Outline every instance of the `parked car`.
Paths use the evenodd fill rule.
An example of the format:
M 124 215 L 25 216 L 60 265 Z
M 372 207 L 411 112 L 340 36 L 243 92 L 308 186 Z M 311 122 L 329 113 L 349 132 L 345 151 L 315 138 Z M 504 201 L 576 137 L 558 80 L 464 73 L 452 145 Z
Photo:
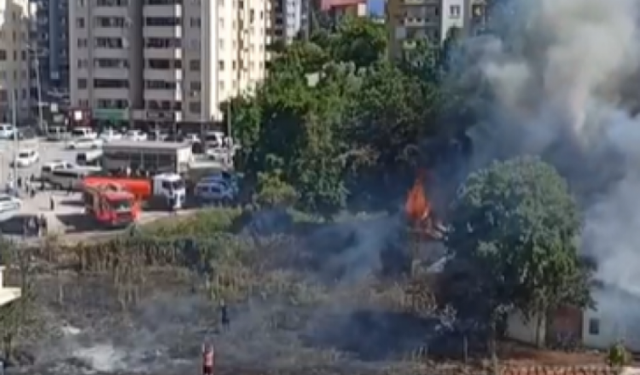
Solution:
M 38 162 L 40 158 L 38 151 L 31 149 L 23 149 L 19 150 L 13 161 L 13 165 L 17 167 L 23 168 L 28 167 Z
M 86 127 L 76 127 L 71 131 L 71 135 L 73 138 L 92 139 L 97 139 L 98 137 L 97 133 L 90 128 Z
M 11 124 L 0 124 L 0 139 L 9 139 L 13 137 L 15 132 L 15 127 Z
M 132 141 L 146 141 L 148 137 L 149 136 L 145 133 L 139 130 L 130 130 L 126 133 L 125 138 Z
M 79 138 L 70 140 L 67 144 L 67 148 L 71 150 L 84 149 L 96 149 L 102 147 L 105 142 L 101 139 L 97 138 Z
M 103 140 L 103 141 L 107 143 L 111 141 L 117 140 L 121 140 L 123 138 L 123 134 L 111 128 L 108 128 L 99 135 L 99 138 Z
M 59 126 L 53 126 L 55 127 L 50 127 L 46 135 L 46 139 L 47 141 L 51 141 L 53 142 L 66 140 L 70 138 L 70 134 L 65 127 Z
M 15 197 L 8 194 L 0 194 L 0 212 L 16 211 L 20 209 L 22 205 L 22 201 L 18 198 Z
M 40 178 L 45 182 L 49 182 L 51 176 L 53 172 L 57 170 L 69 169 L 74 169 L 75 165 L 70 162 L 62 160 L 54 160 L 43 165 L 41 169 L 41 174 Z

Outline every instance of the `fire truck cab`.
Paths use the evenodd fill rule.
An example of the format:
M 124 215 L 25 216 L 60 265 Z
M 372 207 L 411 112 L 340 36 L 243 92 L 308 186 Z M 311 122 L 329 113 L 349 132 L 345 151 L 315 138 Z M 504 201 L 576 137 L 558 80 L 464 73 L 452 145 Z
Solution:
M 139 204 L 134 195 L 116 184 L 89 184 L 85 182 L 83 185 L 83 200 L 85 207 L 85 212 L 103 227 L 114 228 L 125 227 L 134 222 L 139 218 L 140 212 Z

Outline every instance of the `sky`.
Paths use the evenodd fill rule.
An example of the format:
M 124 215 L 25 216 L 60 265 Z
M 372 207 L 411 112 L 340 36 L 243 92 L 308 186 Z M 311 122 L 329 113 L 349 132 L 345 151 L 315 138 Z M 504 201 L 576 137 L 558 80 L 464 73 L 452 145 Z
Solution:
M 384 10 L 384 0 L 368 0 L 368 6 L 370 13 L 381 15 L 383 14 Z

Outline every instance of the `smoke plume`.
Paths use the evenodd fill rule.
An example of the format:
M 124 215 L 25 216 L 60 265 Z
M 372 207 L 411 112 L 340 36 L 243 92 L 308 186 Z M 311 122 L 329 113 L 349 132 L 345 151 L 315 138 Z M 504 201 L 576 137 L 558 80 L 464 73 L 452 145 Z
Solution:
M 598 262 L 597 277 L 604 282 L 640 296 L 640 289 L 634 286 L 640 259 L 640 229 L 640 207 L 636 196 L 640 191 L 640 120 L 633 111 L 640 99 L 640 91 L 630 84 L 637 76 L 640 60 L 639 17 L 640 3 L 633 0 L 529 0 L 498 4 L 490 17 L 489 26 L 496 35 L 480 35 L 463 41 L 460 71 L 456 79 L 468 87 L 483 87 L 475 109 L 483 121 L 472 127 L 469 134 L 475 139 L 475 163 L 481 165 L 493 159 L 525 154 L 540 155 L 553 164 L 568 179 L 584 210 L 583 249 Z

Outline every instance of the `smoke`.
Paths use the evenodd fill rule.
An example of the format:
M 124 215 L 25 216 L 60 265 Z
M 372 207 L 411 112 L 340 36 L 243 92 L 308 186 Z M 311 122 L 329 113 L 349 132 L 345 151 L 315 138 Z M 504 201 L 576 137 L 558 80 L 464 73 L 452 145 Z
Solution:
M 467 39 L 461 47 L 456 83 L 469 87 L 481 87 L 481 93 L 475 109 L 482 121 L 471 128 L 470 134 L 474 140 L 476 167 L 495 159 L 524 154 L 536 154 L 551 162 L 568 179 L 584 210 L 583 248 L 586 253 L 594 257 L 598 264 L 597 279 L 640 296 L 640 291 L 634 284 L 640 264 L 640 249 L 635 248 L 640 241 L 640 206 L 637 199 L 640 187 L 640 120 L 628 104 L 640 102 L 640 91 L 629 88 L 637 76 L 640 60 L 639 17 L 640 3 L 634 0 L 530 0 L 508 2 L 497 5 L 488 25 L 495 35 L 483 35 Z

